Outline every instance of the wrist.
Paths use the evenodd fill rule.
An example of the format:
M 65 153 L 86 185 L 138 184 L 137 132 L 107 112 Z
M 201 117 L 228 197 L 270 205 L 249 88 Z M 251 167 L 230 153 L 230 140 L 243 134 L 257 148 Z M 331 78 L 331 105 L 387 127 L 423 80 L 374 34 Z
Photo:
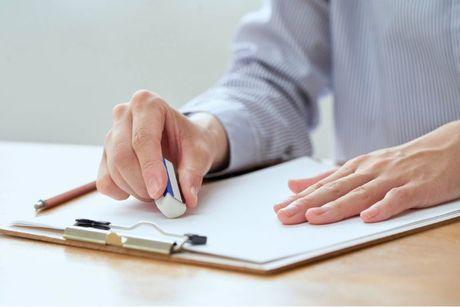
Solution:
M 222 124 L 217 118 L 217 117 L 209 113 L 203 112 L 198 112 L 190 115 L 189 118 L 192 122 L 200 127 L 206 136 L 207 142 L 208 145 L 213 158 L 211 169 L 211 171 L 217 171 L 223 169 L 228 165 L 229 159 L 229 147 L 228 140 L 225 128 Z

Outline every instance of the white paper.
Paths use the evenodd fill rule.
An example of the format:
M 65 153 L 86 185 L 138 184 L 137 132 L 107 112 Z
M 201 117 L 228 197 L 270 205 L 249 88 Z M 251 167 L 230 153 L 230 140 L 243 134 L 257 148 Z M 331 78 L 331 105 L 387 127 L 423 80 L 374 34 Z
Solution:
M 310 225 L 306 223 L 290 226 L 281 225 L 273 211 L 272 205 L 290 194 L 287 185 L 288 179 L 310 176 L 328 169 L 329 166 L 318 163 L 308 158 L 301 158 L 280 165 L 237 177 L 215 182 L 205 185 L 200 193 L 200 201 L 197 209 L 188 211 L 183 217 L 172 220 L 165 218 L 152 203 L 145 203 L 132 199 L 120 203 L 98 194 L 90 195 L 56 210 L 50 210 L 46 215 L 35 218 L 27 218 L 26 213 L 10 219 L 26 220 L 65 227 L 72 224 L 75 218 L 85 218 L 110 221 L 115 224 L 128 225 L 144 220 L 155 222 L 167 231 L 179 234 L 195 233 L 208 236 L 208 244 L 201 246 L 186 246 L 191 250 L 260 263 L 326 248 L 330 246 L 400 228 L 414 223 L 418 223 L 447 214 L 460 213 L 460 201 L 421 210 L 413 210 L 383 223 L 365 224 L 358 217 L 327 225 Z M 99 158 L 100 149 L 88 146 L 81 155 L 82 149 L 75 151 L 80 154 L 72 155 L 67 148 L 48 148 L 48 153 L 40 163 L 53 167 L 53 162 L 65 151 L 69 163 L 67 167 L 69 176 L 77 174 L 82 177 L 81 184 L 87 176 L 82 170 L 87 170 L 88 174 L 96 172 L 85 165 L 95 165 Z M 147 236 L 152 235 L 152 229 L 147 227 L 137 230 L 138 235 Z M 58 181 L 65 181 L 67 177 L 59 178 L 47 178 L 41 181 L 51 185 Z M 31 213 L 34 198 L 30 197 L 30 202 L 14 205 L 30 206 Z M 71 178 L 74 183 L 77 178 Z

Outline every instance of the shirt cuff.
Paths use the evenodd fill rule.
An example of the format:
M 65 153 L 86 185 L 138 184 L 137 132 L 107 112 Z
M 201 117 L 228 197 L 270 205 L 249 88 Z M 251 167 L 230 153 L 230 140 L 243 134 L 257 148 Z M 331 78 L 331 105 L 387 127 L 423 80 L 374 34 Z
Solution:
M 256 133 L 256 129 L 251 123 L 248 113 L 244 106 L 235 101 L 217 100 L 210 101 L 191 101 L 179 110 L 186 115 L 199 112 L 206 112 L 215 116 L 222 124 L 226 130 L 229 146 L 229 164 L 225 169 L 218 172 L 212 173 L 212 177 L 217 176 L 224 175 L 256 166 L 261 163 L 260 146 Z

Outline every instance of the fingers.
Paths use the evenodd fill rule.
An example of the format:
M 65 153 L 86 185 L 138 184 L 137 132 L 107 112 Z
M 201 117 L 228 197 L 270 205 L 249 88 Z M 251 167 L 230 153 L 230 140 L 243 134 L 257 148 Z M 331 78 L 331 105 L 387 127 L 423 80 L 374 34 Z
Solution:
M 163 129 L 165 122 L 166 112 L 164 104 L 159 98 L 149 93 L 144 93 L 142 97 L 134 97 L 132 103 L 132 140 L 131 145 L 139 162 L 142 179 L 145 184 L 148 194 L 151 198 L 156 199 L 161 196 L 166 186 L 166 173 L 163 163 L 162 148 L 161 144 Z
M 107 165 L 108 171 L 113 181 L 119 188 L 141 200 L 149 200 L 150 198 L 145 185 L 137 157 L 131 145 L 131 112 L 126 104 L 120 104 L 114 110 L 114 121 L 113 126 L 106 140 L 105 147 L 107 159 Z
M 397 187 L 392 189 L 386 194 L 384 198 L 373 205 L 367 209 L 361 212 L 360 216 L 363 221 L 367 223 L 377 222 L 385 220 L 402 212 L 410 208 L 417 203 L 417 193 L 415 188 L 410 185 L 404 185 L 406 186 Z
M 100 183 L 106 183 L 110 188 L 100 188 L 107 193 L 115 197 L 120 198 L 130 194 L 141 200 L 157 199 L 161 197 L 166 187 L 167 176 L 163 161 L 163 154 L 174 163 L 179 175 L 179 182 L 185 201 L 189 206 L 194 207 L 197 203 L 197 195 L 202 183 L 203 177 L 209 170 L 215 158 L 216 149 L 214 145 L 219 143 L 214 140 L 216 134 L 210 122 L 192 121 L 171 108 L 158 95 L 142 90 L 135 93 L 129 103 L 116 106 L 113 113 L 114 123 L 106 138 L 105 145 L 105 171 L 110 178 Z
M 279 210 L 289 205 L 294 201 L 307 195 L 320 188 L 324 185 L 334 181 L 338 179 L 349 175 L 353 173 L 353 169 L 343 166 L 337 170 L 331 174 L 322 179 L 315 183 L 310 185 L 306 189 L 299 193 L 295 194 L 291 196 L 285 200 L 277 204 L 273 207 L 275 212 L 278 213 Z
M 293 193 L 299 193 L 307 188 L 312 185 L 334 173 L 338 168 L 335 168 L 320 174 L 316 176 L 307 178 L 289 180 L 288 185 L 290 189 Z
M 96 184 L 97 190 L 101 193 L 117 200 L 123 200 L 128 198 L 129 194 L 124 191 L 117 186 L 113 181 L 107 169 L 107 164 L 106 157 L 105 153 L 104 153 L 100 163 Z
M 347 176 L 340 178 L 339 179 L 325 184 L 316 190 L 302 197 L 297 199 L 284 208 L 279 210 L 277 214 L 280 221 L 284 224 L 294 224 L 306 221 L 306 211 L 310 208 L 321 206 L 337 199 L 348 193 L 358 187 L 374 179 L 368 175 L 354 173 Z
M 193 208 L 197 206 L 198 200 L 198 193 L 201 188 L 204 175 L 208 172 L 211 167 L 212 161 L 210 152 L 206 150 L 206 146 L 202 146 L 198 143 L 195 143 L 195 149 L 198 154 L 194 154 L 192 153 L 182 158 L 178 166 L 178 175 L 182 193 L 185 199 L 185 201 L 188 207 Z
M 379 179 L 375 179 L 358 187 L 345 195 L 320 207 L 312 208 L 308 209 L 305 215 L 308 222 L 312 224 L 324 224 L 336 222 L 359 214 L 373 204 L 382 199 L 385 195 L 393 186 L 391 182 Z
M 184 201 L 189 208 L 195 208 L 198 203 L 198 194 L 201 187 L 204 174 L 196 169 L 188 168 L 183 168 L 178 171 L 179 178 L 179 182 L 181 187 L 182 194 L 184 198 Z

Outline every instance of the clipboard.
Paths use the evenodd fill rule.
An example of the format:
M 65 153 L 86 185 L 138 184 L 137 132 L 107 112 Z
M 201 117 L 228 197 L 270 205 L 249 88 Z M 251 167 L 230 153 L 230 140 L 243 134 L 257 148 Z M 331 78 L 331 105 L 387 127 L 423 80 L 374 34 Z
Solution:
M 184 251 L 176 253 L 168 252 L 164 252 L 163 248 L 159 251 L 145 250 L 122 247 L 117 245 L 96 243 L 79 240 L 69 240 L 64 237 L 64 232 L 58 231 L 31 228 L 27 229 L 10 226 L 4 226 L 0 225 L 0 234 L 68 246 L 121 254 L 142 257 L 162 261 L 202 266 L 219 269 L 229 270 L 262 275 L 269 275 L 278 273 L 303 266 L 313 262 L 347 253 L 352 251 L 395 239 L 407 235 L 417 232 L 422 231 L 447 222 L 460 221 L 460 213 L 447 215 L 416 225 L 410 225 L 390 232 L 374 235 L 374 236 L 352 242 L 347 242 L 319 250 L 266 263 L 259 264 L 241 260 L 197 253 L 189 251 Z M 166 249 L 171 250 L 172 243 L 171 241 Z
M 149 203 L 142 203 L 133 199 L 120 203 L 95 193 L 79 198 L 64 206 L 54 209 L 37 218 L 27 214 L 31 209 L 35 195 L 25 195 L 19 210 L 7 215 L 0 215 L 0 233 L 34 240 L 173 262 L 177 262 L 259 274 L 270 274 L 293 268 L 321 259 L 425 229 L 460 217 L 460 202 L 456 201 L 435 207 L 409 212 L 383 223 L 364 224 L 357 217 L 330 225 L 316 226 L 305 224 L 284 227 L 276 220 L 271 207 L 277 197 L 284 198 L 288 192 L 286 185 L 287 179 L 318 173 L 330 167 L 308 158 L 301 158 L 240 176 L 206 184 L 202 190 L 200 207 L 178 219 L 168 221 Z M 45 160 L 57 164 L 53 170 L 60 171 L 67 162 L 75 161 L 67 170 L 72 174 L 72 168 L 79 175 L 72 184 L 86 181 L 84 174 L 92 175 L 99 158 L 100 147 L 82 147 L 52 146 L 35 145 L 36 153 Z M 74 225 L 75 218 L 87 218 L 96 221 L 107 220 L 116 225 L 130 226 L 142 220 L 158 225 L 163 231 L 176 236 L 167 238 L 158 234 L 151 226 L 133 232 L 103 231 L 88 228 L 82 229 Z M 21 155 L 30 150 L 27 146 L 12 147 L 2 163 L 7 163 L 5 175 L 18 178 L 17 167 L 22 164 Z M 208 242 L 204 245 L 193 245 L 184 241 L 188 232 L 207 236 Z M 42 191 L 48 186 L 59 185 L 54 178 L 59 178 L 51 176 L 31 189 Z M 24 220 L 32 225 L 10 225 L 13 220 Z M 31 164 L 27 166 L 38 171 L 47 163 Z M 121 244 L 123 237 L 128 237 L 129 244 Z M 266 188 L 257 188 L 263 180 Z M 248 211 L 246 217 L 239 214 L 244 210 Z M 1 201 L 16 202 L 4 197 Z M 98 240 L 87 240 L 94 235 Z M 47 227 L 36 227 L 41 224 Z

